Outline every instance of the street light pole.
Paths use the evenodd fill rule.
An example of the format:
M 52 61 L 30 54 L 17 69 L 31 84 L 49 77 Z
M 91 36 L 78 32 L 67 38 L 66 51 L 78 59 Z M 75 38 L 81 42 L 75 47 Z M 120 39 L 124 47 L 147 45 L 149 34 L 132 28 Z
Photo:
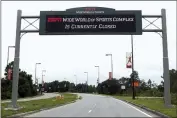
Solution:
M 113 77 L 113 64 L 112 53 L 111 56 L 111 62 L 112 74 L 112 79 Z
M 133 82 L 132 91 L 133 89 L 133 94 L 132 99 L 135 99 L 135 95 L 134 82 L 134 59 L 133 55 L 134 57 L 133 52 L 133 35 L 131 35 L 131 41 L 132 55 L 132 73 L 133 79 L 132 77 Z
M 111 56 L 111 65 L 112 75 L 112 79 L 113 77 L 113 63 L 112 54 L 106 54 L 106 56 Z
M 35 85 L 39 86 L 38 85 L 37 78 L 36 77 L 37 65 L 42 63 L 36 63 L 35 66 Z
M 99 72 L 100 74 L 99 70 L 99 66 L 94 66 L 98 68 L 98 77 L 97 84 L 99 84 Z
M 87 86 L 88 84 L 88 72 L 87 74 Z
M 46 76 L 44 75 L 43 74 L 45 71 L 46 73 L 46 70 L 42 70 L 42 84 L 43 86 L 43 76 Z
M 73 75 L 76 77 L 76 86 L 77 84 L 77 75 Z
M 87 92 L 88 90 L 88 72 L 83 72 L 87 74 L 87 84 L 86 82 L 87 86 Z
M 15 48 L 15 46 L 8 46 L 8 50 L 7 57 L 7 64 L 8 66 L 9 56 L 9 49 L 11 48 Z
M 44 90 L 44 85 L 43 76 L 45 76 L 43 73 L 44 72 L 46 72 L 46 70 L 42 70 L 42 82 L 41 85 L 42 85 L 41 88 L 41 95 Z

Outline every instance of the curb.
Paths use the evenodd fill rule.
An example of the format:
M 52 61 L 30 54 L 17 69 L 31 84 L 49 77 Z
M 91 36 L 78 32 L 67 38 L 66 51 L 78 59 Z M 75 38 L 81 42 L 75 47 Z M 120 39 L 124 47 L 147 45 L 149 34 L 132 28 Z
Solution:
M 45 108 L 37 110 L 27 112 L 13 115 L 11 116 L 6 116 L 9 118 L 20 118 L 18 117 L 24 118 L 22 117 L 28 115 L 42 111 L 47 110 L 58 107 L 68 104 L 73 103 L 79 100 L 75 100 L 73 101 L 62 104 L 54 106 L 53 107 Z
M 138 105 L 134 103 L 124 100 L 118 99 L 120 100 L 133 105 L 137 107 L 141 108 L 154 114 L 160 116 L 158 117 L 166 118 L 170 118 L 170 117 L 157 111 L 153 110 L 150 109 L 142 105 Z

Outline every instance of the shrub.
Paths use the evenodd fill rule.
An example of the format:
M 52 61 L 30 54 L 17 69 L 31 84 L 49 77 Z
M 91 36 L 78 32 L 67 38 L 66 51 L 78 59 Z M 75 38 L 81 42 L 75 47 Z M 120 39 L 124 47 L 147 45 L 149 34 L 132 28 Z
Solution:
M 177 94 L 171 94 L 171 100 L 172 104 L 173 104 L 177 105 Z

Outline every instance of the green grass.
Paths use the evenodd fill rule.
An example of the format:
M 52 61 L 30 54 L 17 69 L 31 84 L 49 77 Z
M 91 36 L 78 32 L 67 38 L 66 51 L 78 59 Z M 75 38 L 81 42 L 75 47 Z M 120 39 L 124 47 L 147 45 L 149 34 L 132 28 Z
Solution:
M 1 117 L 4 118 L 8 116 L 10 116 L 16 114 L 32 111 L 38 110 L 44 108 L 51 108 L 58 105 L 62 105 L 73 101 L 77 100 L 77 98 L 78 98 L 76 94 L 66 94 L 68 93 L 64 94 L 63 93 L 64 99 L 56 99 L 56 97 L 54 98 L 45 99 L 37 100 L 28 101 L 22 102 L 18 102 L 18 105 L 22 107 L 23 107 L 25 108 L 20 108 L 22 109 L 16 111 L 14 110 L 6 110 L 3 108 L 7 108 L 7 107 L 9 103 L 2 103 L 1 106 Z
M 165 108 L 163 99 L 159 98 L 149 98 L 151 99 L 145 98 L 138 98 L 134 100 L 132 100 L 132 97 L 128 97 L 127 95 L 127 97 L 123 96 L 114 96 L 115 98 L 128 101 L 139 105 L 142 105 L 149 108 L 153 110 L 155 110 L 164 114 L 170 117 L 177 117 L 176 110 L 176 108 L 175 107 L 171 108 Z
M 40 95 L 42 94 L 30 97 L 19 98 L 18 100 L 24 99 L 33 98 L 39 97 L 44 95 L 45 94 Z M 0 101 L 3 102 L 7 102 L 5 101 L 11 102 L 11 99 L 4 99 Z
M 78 99 L 82 99 L 82 96 L 79 96 Z

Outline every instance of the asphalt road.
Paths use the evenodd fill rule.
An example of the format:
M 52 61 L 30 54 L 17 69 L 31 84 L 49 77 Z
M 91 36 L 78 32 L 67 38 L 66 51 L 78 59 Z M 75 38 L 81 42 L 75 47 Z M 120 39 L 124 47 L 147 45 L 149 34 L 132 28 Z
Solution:
M 44 95 L 39 96 L 35 97 L 27 98 L 18 99 L 18 101 L 29 101 L 34 100 L 45 99 L 54 97 L 59 95 L 60 94 L 52 93 L 44 93 Z M 0 102 L 3 103 L 11 102 L 11 100 L 5 100 L 3 101 Z
M 79 94 L 83 97 L 82 100 L 78 100 L 77 102 L 66 105 L 48 110 L 46 110 L 36 113 L 26 116 L 24 117 L 158 117 L 148 112 L 131 105 L 116 99 L 108 96 L 95 95 L 89 94 Z

